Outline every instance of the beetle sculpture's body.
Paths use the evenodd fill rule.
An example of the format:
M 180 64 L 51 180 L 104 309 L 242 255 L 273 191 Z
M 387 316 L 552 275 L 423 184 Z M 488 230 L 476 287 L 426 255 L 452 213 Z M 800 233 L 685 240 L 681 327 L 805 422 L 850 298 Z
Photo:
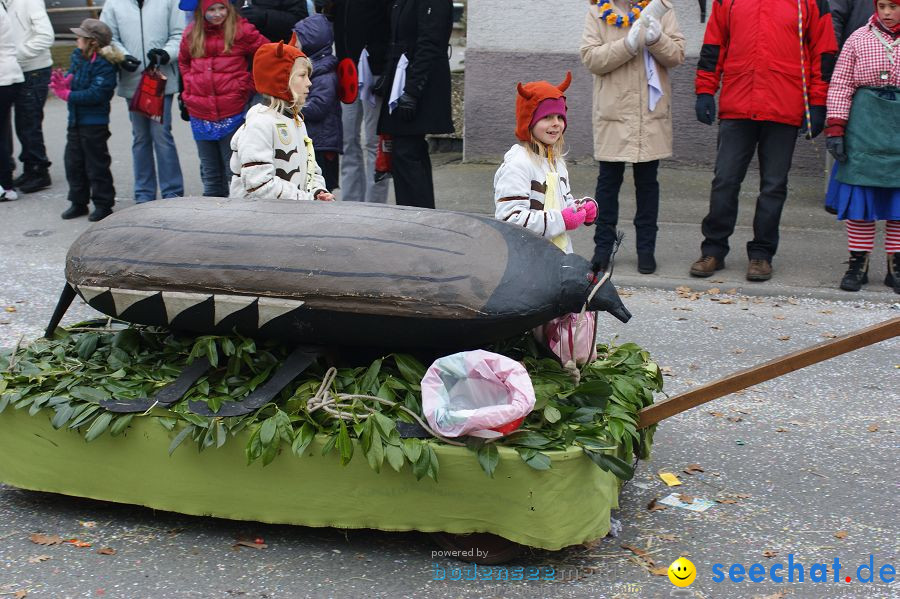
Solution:
M 258 201 L 188 198 L 149 203 L 117 213 L 89 229 L 72 246 L 67 257 L 66 280 L 87 303 L 104 313 L 133 323 L 165 326 L 198 334 L 221 334 L 235 330 L 246 335 L 281 339 L 293 343 L 397 347 L 467 348 L 514 335 L 565 313 L 580 310 L 590 292 L 593 275 L 585 258 L 565 254 L 532 232 L 482 216 L 452 212 L 352 203 Z M 594 298 L 591 309 L 608 310 L 623 321 L 630 316 L 608 281 Z

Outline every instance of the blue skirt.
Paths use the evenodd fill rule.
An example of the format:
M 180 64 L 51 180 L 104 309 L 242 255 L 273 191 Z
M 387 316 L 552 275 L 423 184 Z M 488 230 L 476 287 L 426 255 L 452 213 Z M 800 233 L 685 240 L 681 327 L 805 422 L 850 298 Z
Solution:
M 837 210 L 837 220 L 856 220 L 867 221 L 890 220 L 900 220 L 900 187 L 891 188 L 860 186 L 842 183 L 835 178 L 840 164 L 835 162 L 832 170 L 826 197 L 826 206 Z

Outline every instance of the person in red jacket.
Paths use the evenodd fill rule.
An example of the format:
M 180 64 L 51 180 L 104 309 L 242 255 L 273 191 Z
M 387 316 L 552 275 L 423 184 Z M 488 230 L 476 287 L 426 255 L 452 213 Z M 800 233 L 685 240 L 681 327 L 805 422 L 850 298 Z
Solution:
M 255 90 L 249 66 L 257 49 L 269 41 L 247 20 L 239 16 L 229 1 L 201 0 L 195 9 L 193 22 L 187 26 L 181 41 L 178 60 L 184 87 L 181 97 L 189 115 L 193 135 L 198 148 L 201 175 L 205 196 L 227 197 L 232 176 L 229 165 L 231 156 L 230 139 L 244 121 L 248 102 L 254 94 Z
M 837 45 L 827 0 L 714 0 L 698 63 L 695 82 L 697 120 L 708 125 L 713 123 L 716 113 L 715 94 L 721 85 L 718 115 L 720 119 L 715 170 L 710 197 L 710 209 L 702 223 L 701 258 L 690 267 L 691 276 L 706 277 L 725 267 L 724 259 L 729 250 L 728 240 L 734 230 L 738 209 L 740 187 L 754 153 L 759 153 L 760 189 L 755 211 L 752 240 L 746 244 L 749 262 L 746 278 L 752 282 L 771 279 L 773 257 L 777 251 L 781 213 L 787 194 L 787 182 L 798 130 L 809 138 L 816 137 L 824 128 L 827 87 L 834 65 Z

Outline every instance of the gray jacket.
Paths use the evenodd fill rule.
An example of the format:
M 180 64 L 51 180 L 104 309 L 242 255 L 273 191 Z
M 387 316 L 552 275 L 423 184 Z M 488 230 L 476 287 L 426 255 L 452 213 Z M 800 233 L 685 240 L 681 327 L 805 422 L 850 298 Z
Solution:
M 142 0 L 141 5 L 135 0 L 106 0 L 101 15 L 101 20 L 107 24 L 113 32 L 112 44 L 126 55 L 134 56 L 142 61 L 142 66 L 132 73 L 120 68 L 117 92 L 120 97 L 131 98 L 134 94 L 140 79 L 142 70 L 147 66 L 147 53 L 152 49 L 157 48 L 165 50 L 170 56 L 170 62 L 159 69 L 167 77 L 166 94 L 175 94 L 178 90 L 177 58 L 182 35 L 185 25 L 185 17 L 178 7 L 178 0 Z
M 841 48 L 852 33 L 866 24 L 869 18 L 874 12 L 872 0 L 829 0 L 833 25 L 839 48 Z

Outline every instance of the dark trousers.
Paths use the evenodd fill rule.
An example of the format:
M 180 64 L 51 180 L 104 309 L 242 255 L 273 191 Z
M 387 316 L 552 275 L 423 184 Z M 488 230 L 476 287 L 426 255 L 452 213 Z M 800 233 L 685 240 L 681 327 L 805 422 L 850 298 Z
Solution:
M 232 175 L 230 168 L 230 163 L 232 152 L 230 145 L 234 132 L 218 140 L 195 140 L 198 150 L 198 154 L 200 161 L 200 172 L 204 190 L 203 194 L 207 197 L 228 197 Z
M 595 198 L 598 205 L 598 213 L 594 235 L 595 247 L 595 257 L 602 261 L 607 261 L 615 240 L 619 209 L 618 197 L 624 175 L 625 163 L 600 161 Z M 636 210 L 633 222 L 635 229 L 636 250 L 638 254 L 654 254 L 658 228 L 657 223 L 659 207 L 659 185 L 657 179 L 659 160 L 632 164 L 636 196 Z
M 729 251 L 728 240 L 734 230 L 738 212 L 739 191 L 755 151 L 758 155 L 760 174 L 760 192 L 757 199 L 753 225 L 753 239 L 747 243 L 748 258 L 771 260 L 777 251 L 780 219 L 787 192 L 788 177 L 799 127 L 774 122 L 730 119 L 720 121 L 717 144 L 717 156 L 710 197 L 710 209 L 702 224 L 703 241 L 701 247 L 702 254 L 724 259 Z
M 46 152 L 42 126 L 44 115 L 44 106 L 48 94 L 51 71 L 51 67 L 24 72 L 25 81 L 19 89 L 15 101 L 15 130 L 21 146 L 19 159 L 24 165 L 25 171 L 43 170 L 50 166 Z
M 396 203 L 401 206 L 410 206 L 433 209 L 435 205 L 431 163 L 428 148 L 428 144 L 423 134 L 415 136 L 393 136 L 392 166 Z
M 0 187 L 7 189 L 12 189 L 12 175 L 14 166 L 11 160 L 12 148 L 12 142 L 11 123 L 10 119 L 12 107 L 19 88 L 22 84 L 18 83 L 12 85 L 0 86 Z
M 111 160 L 107 145 L 110 134 L 108 125 L 87 125 L 85 126 L 69 126 L 67 133 L 67 142 L 64 155 L 66 177 L 69 188 L 68 200 L 75 205 L 86 206 L 91 199 L 95 206 L 113 208 L 115 193 L 112 175 L 110 169 Z
M 315 151 L 315 157 L 316 161 L 322 172 L 323 177 L 325 181 L 326 187 L 329 192 L 333 191 L 339 187 L 340 171 L 340 156 L 337 152 L 331 151 Z

